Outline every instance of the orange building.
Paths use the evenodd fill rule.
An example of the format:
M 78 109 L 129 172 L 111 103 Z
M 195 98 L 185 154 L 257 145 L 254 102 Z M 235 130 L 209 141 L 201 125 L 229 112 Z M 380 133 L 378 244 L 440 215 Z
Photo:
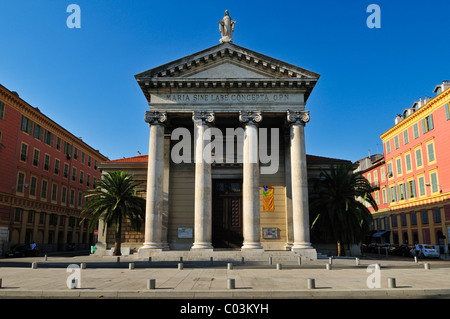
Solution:
M 374 230 L 386 232 L 387 236 L 386 241 L 395 244 L 426 244 L 439 245 L 442 252 L 447 251 L 448 239 L 450 232 L 450 159 L 450 81 L 445 81 L 434 89 L 435 97 L 417 101 L 409 108 L 405 109 L 402 115 L 398 115 L 392 128 L 381 135 L 384 147 L 384 155 L 381 166 L 372 165 L 363 172 L 367 179 L 379 181 L 379 190 L 374 194 L 380 203 L 379 211 L 374 213 Z
M 94 187 L 95 181 L 102 177 L 97 164 L 106 160 L 107 158 L 43 114 L 39 109 L 28 104 L 16 93 L 0 85 L 0 254 L 4 253 L 12 244 L 28 244 L 35 241 L 41 251 L 48 252 L 65 249 L 68 243 L 74 244 L 76 248 L 88 248 L 93 234 L 88 234 L 86 225 L 80 225 L 80 212 L 84 204 L 83 192 Z

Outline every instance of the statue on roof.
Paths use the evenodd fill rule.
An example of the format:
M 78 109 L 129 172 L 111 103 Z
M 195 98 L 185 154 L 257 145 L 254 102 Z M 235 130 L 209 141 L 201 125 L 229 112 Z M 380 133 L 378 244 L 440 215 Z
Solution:
M 225 10 L 225 15 L 222 20 L 217 23 L 219 23 L 219 27 L 222 38 L 220 39 L 220 43 L 229 42 L 233 43 L 232 37 L 234 30 L 234 26 L 236 22 L 236 21 L 232 20 L 229 14 L 228 10 Z

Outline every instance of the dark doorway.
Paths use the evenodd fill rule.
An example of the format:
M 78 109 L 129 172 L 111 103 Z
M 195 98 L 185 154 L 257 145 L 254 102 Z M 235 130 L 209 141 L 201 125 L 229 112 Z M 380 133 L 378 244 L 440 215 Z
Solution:
M 212 215 L 212 221 L 213 227 L 212 232 L 213 248 L 240 248 L 243 242 L 242 225 L 242 180 L 213 180 L 213 192 Z

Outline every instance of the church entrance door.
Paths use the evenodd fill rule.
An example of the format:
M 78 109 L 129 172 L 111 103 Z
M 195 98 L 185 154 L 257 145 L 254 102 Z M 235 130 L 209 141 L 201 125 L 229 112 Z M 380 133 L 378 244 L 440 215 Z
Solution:
M 213 180 L 213 192 L 212 221 L 213 227 L 212 232 L 213 248 L 240 248 L 243 242 L 242 223 L 242 180 Z

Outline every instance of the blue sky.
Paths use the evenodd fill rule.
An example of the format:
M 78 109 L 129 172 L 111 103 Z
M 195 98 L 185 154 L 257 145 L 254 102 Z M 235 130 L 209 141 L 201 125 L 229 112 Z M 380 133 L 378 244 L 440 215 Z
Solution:
M 144 120 L 144 113 L 149 107 L 133 75 L 218 44 L 220 36 L 218 25 L 226 9 L 237 23 L 233 38 L 235 44 L 318 73 L 322 76 L 306 104 L 311 113 L 311 120 L 306 127 L 306 153 L 355 161 L 372 153 L 382 152 L 381 134 L 393 126 L 395 116 L 421 97 L 431 96 L 435 86 L 450 78 L 450 44 L 448 32 L 450 23 L 450 1 L 382 0 L 264 1 L 227 1 L 59 0 L 28 0 L 12 1 L 0 0 L 0 83 L 9 89 L 18 92 L 23 99 L 111 159 L 133 156 L 138 152 L 148 154 L 148 127 Z M 71 29 L 66 26 L 67 8 L 72 3 L 81 7 L 81 29 Z M 381 10 L 381 28 L 371 29 L 366 26 L 368 4 L 378 4 Z

